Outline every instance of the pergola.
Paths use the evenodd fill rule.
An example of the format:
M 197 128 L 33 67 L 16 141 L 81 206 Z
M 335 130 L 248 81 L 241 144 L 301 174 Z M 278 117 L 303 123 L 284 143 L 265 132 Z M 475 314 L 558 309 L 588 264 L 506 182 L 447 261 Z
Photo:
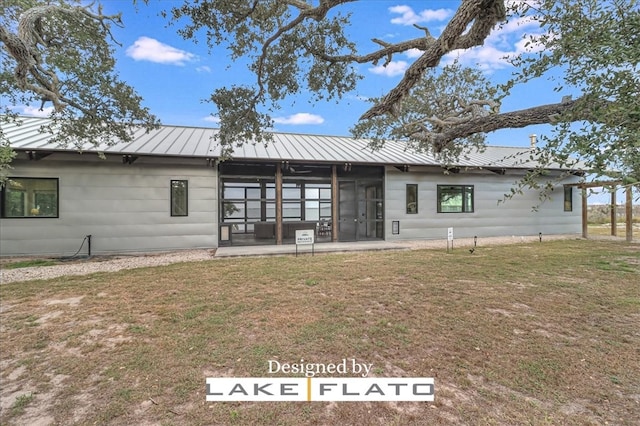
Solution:
M 587 190 L 590 188 L 611 188 L 611 236 L 617 236 L 617 216 L 616 211 L 617 199 L 616 195 L 618 187 L 624 184 L 622 180 L 615 180 L 613 181 L 604 181 L 586 182 L 573 184 L 570 186 L 576 186 L 582 190 L 582 234 L 583 238 L 588 238 L 587 203 Z M 633 203 L 632 188 L 640 184 L 633 184 L 629 185 L 624 185 L 626 198 L 625 207 L 626 241 L 631 242 L 633 239 Z

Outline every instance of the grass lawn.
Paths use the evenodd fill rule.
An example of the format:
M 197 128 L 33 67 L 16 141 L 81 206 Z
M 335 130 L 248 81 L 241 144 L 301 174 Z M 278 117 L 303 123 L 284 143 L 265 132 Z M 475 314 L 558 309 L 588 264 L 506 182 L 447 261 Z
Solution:
M 589 236 L 611 236 L 611 224 L 589 224 L 587 232 Z M 622 238 L 626 238 L 626 225 L 623 221 L 623 223 L 618 223 L 616 227 L 617 233 L 617 237 Z M 634 222 L 633 227 L 633 233 L 634 239 L 640 238 L 640 225 Z
M 450 254 L 436 250 L 353 253 L 294 257 L 236 258 L 2 285 L 0 312 L 0 424 L 164 424 L 275 424 L 290 425 L 313 424 L 396 425 L 419 424 L 547 424 L 570 425 L 601 424 L 636 424 L 640 416 L 640 246 L 617 241 L 571 240 L 479 248 L 472 254 L 461 248 Z M 347 357 L 372 365 L 376 377 L 435 377 L 435 402 L 288 402 L 216 403 L 204 401 L 206 377 L 268 377 L 268 361 L 299 362 L 301 358 L 312 363 L 336 363 Z

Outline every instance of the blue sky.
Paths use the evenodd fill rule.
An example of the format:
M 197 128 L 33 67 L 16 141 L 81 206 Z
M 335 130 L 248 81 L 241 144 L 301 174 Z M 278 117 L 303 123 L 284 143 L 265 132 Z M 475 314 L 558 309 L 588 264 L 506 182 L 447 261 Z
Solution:
M 108 0 L 103 2 L 105 14 L 122 12 L 125 28 L 113 28 L 113 34 L 123 47 L 116 47 L 117 68 L 122 79 L 135 88 L 144 99 L 144 104 L 167 125 L 178 125 L 215 127 L 215 105 L 203 101 L 218 87 L 233 84 L 250 84 L 255 78 L 246 70 L 246 64 L 231 63 L 223 47 L 209 52 L 204 39 L 198 43 L 182 39 L 177 33 L 180 24 L 170 26 L 159 12 L 181 5 L 181 1 L 150 1 L 149 5 L 139 2 L 134 6 L 132 0 Z M 275 114 L 275 131 L 332 135 L 349 135 L 349 129 L 370 105 L 362 99 L 381 96 L 398 83 L 404 71 L 416 58 L 419 52 L 395 55 L 393 60 L 386 68 L 369 64 L 359 65 L 359 71 L 364 77 L 356 91 L 339 101 L 311 104 L 307 95 L 303 93 L 282 104 L 282 109 Z M 377 37 L 391 43 L 422 36 L 422 32 L 412 25 L 416 24 L 428 27 L 433 35 L 438 36 L 459 5 L 459 1 L 439 1 L 365 0 L 344 6 L 339 10 L 352 12 L 352 26 L 349 30 L 362 52 L 374 51 L 379 46 L 370 41 Z M 481 69 L 489 79 L 498 83 L 505 82 L 514 70 L 505 60 L 504 56 L 523 51 L 523 34 L 540 32 L 535 22 L 513 21 L 502 28 L 494 30 L 483 47 L 447 56 L 442 64 L 450 62 L 456 57 L 466 65 Z M 558 102 L 562 95 L 553 91 L 554 83 L 547 80 L 539 80 L 516 89 L 503 103 L 502 110 L 507 111 L 548 103 Z M 495 145 L 528 146 L 530 133 L 541 134 L 549 131 L 549 126 L 535 126 L 523 129 L 505 130 L 489 134 L 487 142 Z M 35 111 L 35 105 L 22 112 Z

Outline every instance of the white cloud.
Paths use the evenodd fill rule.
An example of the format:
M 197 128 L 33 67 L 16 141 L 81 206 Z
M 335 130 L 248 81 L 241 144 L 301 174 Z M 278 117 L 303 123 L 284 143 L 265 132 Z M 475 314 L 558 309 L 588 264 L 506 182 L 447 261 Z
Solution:
M 410 58 L 417 58 L 423 55 L 424 51 L 421 50 L 416 48 L 412 48 L 404 52 L 404 54 Z
M 358 94 L 348 94 L 344 96 L 346 97 L 345 98 L 349 100 L 364 102 L 368 102 L 370 101 L 370 97 Z
M 305 113 L 298 113 L 285 117 L 276 117 L 272 120 L 278 124 L 293 125 L 318 124 L 321 124 L 325 121 L 323 117 L 315 114 Z
M 515 44 L 515 51 L 518 53 L 534 53 L 539 52 L 545 49 L 545 46 L 541 43 L 539 39 L 535 38 L 531 40 L 527 39 L 523 39 L 519 41 Z
M 482 47 L 471 49 L 464 51 L 459 50 L 451 52 L 443 57 L 442 64 L 445 65 L 451 65 L 456 59 L 463 65 L 477 68 L 485 72 L 490 73 L 495 70 L 506 68 L 510 66 L 505 57 L 509 54 L 492 46 L 482 46 Z
M 137 39 L 134 44 L 128 47 L 126 51 L 127 55 L 137 61 L 148 61 L 158 63 L 182 66 L 187 62 L 194 60 L 197 57 L 193 54 L 173 47 L 160 42 L 152 38 L 142 36 Z
M 40 117 L 49 117 L 52 112 L 54 112 L 54 106 L 44 107 L 41 111 L 40 107 L 28 106 L 23 106 L 15 109 L 22 109 L 22 114 L 27 116 Z
M 404 74 L 404 73 L 408 67 L 408 63 L 405 61 L 392 61 L 385 66 L 379 65 L 368 69 L 373 73 L 386 76 L 391 77 Z
M 495 28 L 486 39 L 483 45 L 471 49 L 454 51 L 443 57 L 442 65 L 450 64 L 457 59 L 462 65 L 476 67 L 487 73 L 510 67 L 509 59 L 524 53 L 533 53 L 541 51 L 544 47 L 534 39 L 540 35 L 539 23 L 530 17 L 524 17 L 512 20 L 506 24 Z M 534 40 L 526 45 L 532 35 Z
M 410 7 L 405 5 L 397 5 L 389 8 L 389 12 L 397 14 L 401 14 L 402 16 L 391 19 L 391 23 L 408 26 L 416 24 L 437 21 L 443 21 L 452 15 L 452 10 L 448 9 L 439 9 L 435 10 L 427 9 L 417 13 Z
M 210 67 L 208 66 L 198 66 L 200 67 L 196 67 L 196 71 L 199 72 L 210 73 L 212 71 Z
M 209 122 L 215 123 L 219 123 L 220 122 L 220 118 L 216 116 L 210 115 L 209 115 L 205 117 L 204 116 L 203 120 Z

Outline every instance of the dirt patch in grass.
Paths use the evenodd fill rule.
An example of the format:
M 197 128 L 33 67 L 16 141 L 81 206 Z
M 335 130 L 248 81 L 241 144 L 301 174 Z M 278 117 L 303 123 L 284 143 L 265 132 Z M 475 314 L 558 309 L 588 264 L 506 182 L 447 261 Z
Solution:
M 640 410 L 640 334 L 640 247 L 619 242 L 575 240 L 480 248 L 473 254 L 461 249 L 449 254 L 427 250 L 319 255 L 311 257 L 236 258 L 8 284 L 0 286 L 0 384 L 0 424 L 397 424 L 635 424 Z M 316 363 L 336 363 L 347 357 L 372 364 L 375 377 L 435 377 L 437 399 L 432 403 L 206 403 L 204 382 L 207 377 L 268 377 L 268 361 L 297 362 L 301 359 Z

